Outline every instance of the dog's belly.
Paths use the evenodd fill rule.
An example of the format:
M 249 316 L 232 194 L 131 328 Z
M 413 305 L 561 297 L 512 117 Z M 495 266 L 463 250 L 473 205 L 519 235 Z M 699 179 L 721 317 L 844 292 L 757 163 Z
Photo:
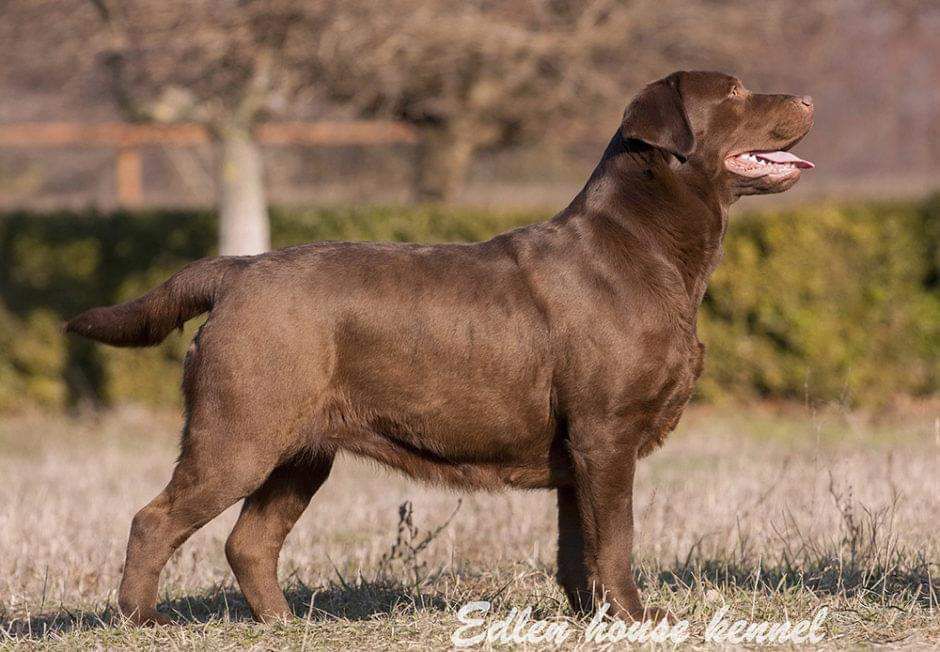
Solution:
M 506 487 L 527 488 L 557 487 L 568 482 L 568 465 L 554 420 L 547 409 L 539 410 L 533 406 L 509 405 L 491 399 L 484 406 L 476 396 L 467 396 L 459 404 L 439 395 L 431 410 L 410 413 L 397 404 L 394 410 L 377 409 L 375 404 L 366 404 L 364 410 L 352 408 L 342 418 L 344 425 L 331 427 L 336 447 L 356 455 L 370 458 L 420 480 L 467 489 L 495 490 Z
M 469 490 L 485 490 L 494 491 L 506 488 L 536 489 L 543 488 L 555 488 L 569 484 L 571 480 L 569 466 L 565 457 L 550 448 L 542 454 L 520 455 L 512 459 L 469 459 L 457 456 L 451 458 L 397 439 L 377 433 L 361 433 L 355 436 L 344 437 L 338 447 L 357 456 L 368 458 L 400 471 L 417 480 Z

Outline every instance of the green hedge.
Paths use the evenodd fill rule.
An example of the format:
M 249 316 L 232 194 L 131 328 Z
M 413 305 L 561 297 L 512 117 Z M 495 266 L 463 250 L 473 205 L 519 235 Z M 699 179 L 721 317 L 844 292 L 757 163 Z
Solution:
M 940 288 L 938 284 L 940 232 L 940 197 L 920 204 L 825 206 L 786 212 L 733 216 L 725 246 L 725 258 L 713 276 L 700 319 L 700 336 L 709 348 L 701 391 L 705 398 L 731 394 L 806 400 L 841 400 L 851 404 L 881 404 L 899 395 L 922 396 L 940 389 Z
M 723 262 L 713 278 L 700 321 L 701 337 L 710 348 L 699 397 L 708 400 L 745 396 L 879 403 L 899 395 L 926 395 L 940 386 L 940 197 L 921 203 L 842 206 L 830 205 L 785 212 L 733 215 Z M 142 351 L 102 347 L 60 334 L 62 320 L 87 307 L 127 300 L 158 284 L 187 261 L 213 253 L 215 227 L 213 215 L 205 212 L 71 213 L 47 214 L 13 213 L 0 216 L 0 411 L 35 404 L 58 407 L 82 401 L 178 404 L 179 366 L 195 324 L 188 324 L 186 337 L 172 336 L 163 345 Z M 473 241 L 545 217 L 540 214 L 494 214 L 481 211 L 374 207 L 285 212 L 272 211 L 274 246 L 326 239 L 413 241 Z

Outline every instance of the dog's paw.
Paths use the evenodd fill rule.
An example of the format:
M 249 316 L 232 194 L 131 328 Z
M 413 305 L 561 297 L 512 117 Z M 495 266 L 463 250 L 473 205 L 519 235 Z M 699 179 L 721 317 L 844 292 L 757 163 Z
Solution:
M 154 609 L 143 612 L 136 610 L 130 615 L 126 617 L 129 625 L 137 627 L 150 627 L 170 625 L 174 622 L 170 618 L 160 613 Z
M 649 621 L 654 624 L 658 624 L 663 621 L 670 625 L 676 622 L 675 616 L 668 611 L 657 607 L 646 607 L 644 608 L 631 610 L 625 614 L 625 618 L 638 622 L 644 622 Z

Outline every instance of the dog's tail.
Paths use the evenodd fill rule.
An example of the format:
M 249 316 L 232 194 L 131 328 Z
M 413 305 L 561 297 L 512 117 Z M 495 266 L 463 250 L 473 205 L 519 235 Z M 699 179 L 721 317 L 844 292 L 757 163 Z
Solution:
M 162 342 L 171 331 L 182 326 L 184 322 L 210 310 L 218 299 L 227 282 L 226 273 L 245 266 L 247 257 L 217 257 L 201 259 L 188 265 L 172 276 L 164 283 L 138 298 L 115 306 L 93 308 L 82 313 L 67 322 L 65 330 L 97 341 L 116 346 L 151 346 Z

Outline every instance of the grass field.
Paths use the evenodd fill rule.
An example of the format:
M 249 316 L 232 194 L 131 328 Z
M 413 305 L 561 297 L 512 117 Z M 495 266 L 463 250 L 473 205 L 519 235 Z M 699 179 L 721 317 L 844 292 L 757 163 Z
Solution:
M 281 558 L 281 576 L 298 619 L 265 627 L 252 622 L 224 558 L 223 543 L 237 513 L 232 508 L 198 533 L 173 557 L 162 578 L 163 609 L 180 625 L 144 630 L 124 627 L 113 609 L 130 518 L 166 483 L 176 451 L 177 415 L 127 410 L 70 418 L 30 415 L 0 419 L 0 647 L 198 648 L 416 649 L 449 647 L 458 608 L 469 600 L 492 600 L 492 618 L 505 617 L 512 607 L 533 606 L 535 618 L 572 618 L 553 579 L 555 515 L 551 494 L 515 492 L 464 496 L 415 484 L 383 470 L 349 460 L 342 461 L 289 538 Z M 690 621 L 693 645 L 702 645 L 705 623 L 722 606 L 730 607 L 729 618 L 778 621 L 808 618 L 827 605 L 826 646 L 883 645 L 921 647 L 940 646 L 940 412 L 934 407 L 911 408 L 902 415 L 874 420 L 836 410 L 692 407 L 665 447 L 640 464 L 636 505 L 638 574 L 647 601 Z

